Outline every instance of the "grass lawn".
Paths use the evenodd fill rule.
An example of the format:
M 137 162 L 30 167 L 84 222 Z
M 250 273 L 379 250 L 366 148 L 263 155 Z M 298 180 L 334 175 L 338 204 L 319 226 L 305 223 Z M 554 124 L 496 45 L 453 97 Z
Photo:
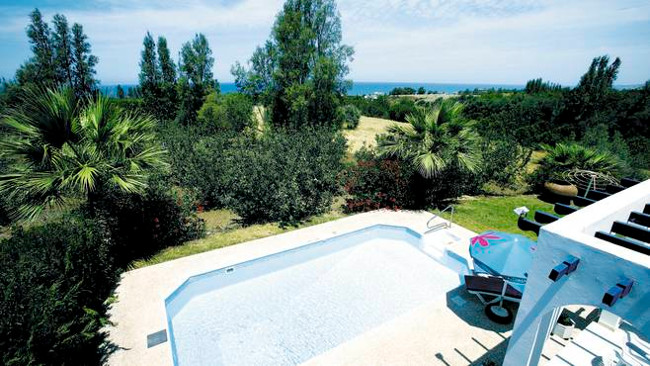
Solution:
M 238 217 L 230 210 L 217 210 L 200 213 L 200 217 L 206 221 L 206 238 L 191 241 L 179 246 L 167 248 L 148 259 L 134 262 L 131 266 L 132 269 L 139 268 L 240 243 L 283 233 L 288 231 L 332 221 L 346 216 L 340 209 L 342 202 L 342 198 L 333 204 L 333 209 L 328 213 L 314 217 L 298 226 L 282 227 L 277 223 L 259 224 L 242 227 L 237 221 Z M 526 206 L 533 212 L 538 209 L 552 212 L 553 205 L 538 200 L 534 195 L 516 195 L 518 196 L 495 197 L 489 196 L 465 197 L 454 205 L 456 210 L 453 219 L 455 223 L 478 233 L 488 230 L 496 230 L 523 234 L 536 240 L 536 234 L 529 232 L 523 232 L 517 228 L 517 218 L 512 210 L 517 207 Z M 449 218 L 449 214 L 445 213 L 442 217 Z
M 392 120 L 363 116 L 362 115 L 358 126 L 353 130 L 345 130 L 344 135 L 348 142 L 348 152 L 352 154 L 360 149 L 364 144 L 369 147 L 372 146 L 376 146 L 376 142 L 375 137 L 379 134 L 386 132 L 386 131 L 390 125 L 401 123 Z
M 338 200 L 334 203 L 334 208 L 328 213 L 314 217 L 302 223 L 298 226 L 282 227 L 277 223 L 272 223 L 243 226 L 238 223 L 238 217 L 230 210 L 217 210 L 205 212 L 198 215 L 206 221 L 206 237 L 188 242 L 178 246 L 166 248 L 148 259 L 136 261 L 131 264 L 130 268 L 134 269 L 168 261 L 191 255 L 257 239 L 279 234 L 301 228 L 319 224 L 338 219 L 346 216 L 340 209 L 342 202 Z
M 522 234 L 534 239 L 538 238 L 531 232 L 524 232 L 518 229 L 517 224 L 517 216 L 512 210 L 517 207 L 525 206 L 530 210 L 529 217 L 536 210 L 541 210 L 552 213 L 553 211 L 553 205 L 543 202 L 533 195 L 518 195 L 514 196 L 494 197 L 489 196 L 469 197 L 461 199 L 455 206 L 455 213 L 453 219 L 454 223 L 478 233 L 488 230 L 494 230 Z M 446 213 L 442 216 L 448 219 L 450 216 Z

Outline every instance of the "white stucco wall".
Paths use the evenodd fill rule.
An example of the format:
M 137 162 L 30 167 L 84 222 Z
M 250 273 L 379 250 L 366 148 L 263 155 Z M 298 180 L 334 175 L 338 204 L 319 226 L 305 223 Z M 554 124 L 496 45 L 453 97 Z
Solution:
M 646 336 L 650 336 L 650 257 L 594 237 L 596 230 L 609 231 L 614 220 L 626 221 L 631 210 L 642 211 L 645 204 L 650 202 L 650 179 L 578 211 L 542 228 L 538 240 L 538 249 L 531 267 L 524 295 L 519 308 L 504 364 L 508 366 L 537 365 L 543 345 L 563 306 L 574 304 L 589 305 L 603 308 L 625 319 Z M 607 290 L 625 278 L 633 279 L 635 283 L 629 295 L 610 307 L 602 303 L 603 296 Z M 554 282 L 548 278 L 551 269 L 565 260 L 570 255 L 579 258 L 580 264 L 575 272 Z

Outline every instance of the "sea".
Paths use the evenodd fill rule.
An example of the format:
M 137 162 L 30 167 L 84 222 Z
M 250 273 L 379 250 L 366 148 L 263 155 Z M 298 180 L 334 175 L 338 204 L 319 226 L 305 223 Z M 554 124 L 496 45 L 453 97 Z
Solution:
M 482 90 L 493 89 L 524 89 L 524 85 L 508 84 L 490 84 L 452 83 L 425 83 L 403 82 L 353 82 L 352 87 L 347 94 L 352 95 L 388 94 L 393 89 L 397 87 L 409 87 L 416 90 L 422 86 L 428 92 L 443 93 L 452 94 L 468 90 L 472 91 L 476 89 Z M 221 93 L 230 93 L 238 91 L 235 84 L 231 82 L 224 82 L 220 84 Z M 117 85 L 102 85 L 100 88 L 103 93 L 110 96 L 116 96 L 117 92 Z M 130 88 L 136 86 L 135 84 L 121 84 L 125 92 Z

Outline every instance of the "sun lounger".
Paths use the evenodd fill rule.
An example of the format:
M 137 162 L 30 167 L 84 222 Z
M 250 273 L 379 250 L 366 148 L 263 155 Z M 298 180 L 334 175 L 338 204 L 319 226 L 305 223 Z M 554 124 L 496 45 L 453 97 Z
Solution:
M 567 215 L 577 211 L 579 208 L 572 206 L 560 203 L 555 203 L 554 210 L 557 214 L 563 215 Z
M 541 223 L 524 218 L 526 217 L 520 216 L 518 219 L 518 227 L 523 231 L 532 231 L 536 233 L 538 236 L 542 225 Z
M 480 275 L 465 275 L 465 286 L 468 292 L 477 296 L 482 303 L 486 306 L 485 311 L 487 316 L 492 320 L 499 323 L 506 324 L 511 322 L 513 318 L 512 311 L 502 306 L 504 300 L 514 302 L 520 302 L 523 294 L 512 286 L 507 281 L 500 277 Z
M 534 220 L 539 223 L 543 224 L 547 224 L 558 220 L 560 218 L 559 217 L 549 213 L 542 211 L 537 210 L 534 215 Z

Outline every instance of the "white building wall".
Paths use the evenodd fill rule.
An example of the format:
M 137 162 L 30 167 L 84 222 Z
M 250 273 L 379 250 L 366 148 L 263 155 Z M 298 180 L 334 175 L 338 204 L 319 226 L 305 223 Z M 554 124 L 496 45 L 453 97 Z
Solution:
M 626 221 L 630 211 L 642 211 L 645 204 L 650 202 L 650 184 L 649 180 L 589 206 L 542 228 L 538 240 L 538 249 L 529 273 L 527 285 L 518 312 L 504 363 L 505 366 L 537 365 L 545 342 L 563 306 L 575 304 L 601 307 L 625 319 L 646 336 L 650 336 L 650 257 L 596 238 L 594 234 L 597 230 L 609 231 L 614 220 Z M 601 302 L 606 291 L 625 278 L 633 279 L 635 283 L 629 295 L 610 307 Z M 569 255 L 579 258 L 580 263 L 576 271 L 554 282 L 548 278 L 551 269 L 565 260 Z

